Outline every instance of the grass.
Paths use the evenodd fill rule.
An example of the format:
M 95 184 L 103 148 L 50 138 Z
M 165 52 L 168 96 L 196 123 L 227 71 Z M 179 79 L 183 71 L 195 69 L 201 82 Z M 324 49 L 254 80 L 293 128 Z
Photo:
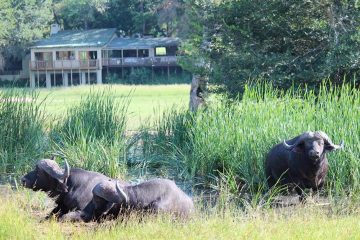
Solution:
M 171 110 L 158 120 L 155 134 L 143 133 L 144 146 L 148 146 L 144 156 L 159 162 L 163 159 L 171 159 L 163 167 L 167 169 L 177 169 L 183 176 L 191 179 L 200 178 L 202 182 L 217 182 L 222 174 L 228 175 L 230 173 L 237 177 L 237 182 L 252 191 L 264 190 L 266 185 L 263 166 L 265 157 L 271 147 L 285 139 L 289 139 L 307 131 L 321 130 L 326 132 L 335 143 L 339 143 L 342 138 L 345 143 L 345 150 L 327 153 L 330 164 L 330 169 L 327 180 L 326 190 L 332 193 L 341 194 L 357 194 L 360 190 L 360 185 L 358 179 L 360 179 L 360 121 L 360 90 L 347 85 L 336 87 L 329 85 L 324 85 L 317 96 L 311 91 L 291 90 L 285 93 L 279 91 L 266 84 L 246 87 L 245 93 L 241 102 L 230 102 L 226 100 L 210 106 L 196 114 L 192 114 L 182 109 Z
M 29 94 L 25 91 L 14 89 L 8 89 L 8 90 L 0 92 L 0 169 L 0 173 L 13 173 L 24 169 L 23 167 L 34 158 L 37 159 L 46 148 L 47 144 L 45 140 L 45 136 L 43 123 L 45 120 L 45 116 L 42 111 L 42 102 L 36 102 L 38 99 L 38 95 L 34 93 Z M 34 102 L 27 102 L 32 100 L 33 98 Z
M 178 85 L 139 85 L 135 86 L 127 85 L 111 85 L 111 91 L 114 93 L 112 97 L 117 101 L 121 101 L 122 98 L 132 92 L 130 105 L 128 110 L 129 114 L 129 119 L 127 127 L 129 131 L 138 129 L 141 124 L 153 119 L 154 111 L 162 111 L 165 109 L 174 105 L 179 106 L 188 106 L 190 86 L 189 84 L 180 84 Z M 68 108 L 77 104 L 80 102 L 82 97 L 86 97 L 93 88 L 99 91 L 104 91 L 109 89 L 109 85 L 105 85 L 101 86 L 81 86 L 69 88 L 54 88 L 50 90 L 42 89 L 39 92 L 39 100 L 45 99 L 45 113 L 57 118 L 65 114 Z
M 286 93 L 280 92 L 268 85 L 248 86 L 241 102 L 217 101 L 195 114 L 187 111 L 189 85 L 170 86 L 112 86 L 111 90 L 106 86 L 96 87 L 96 91 L 90 87 L 60 88 L 49 90 L 42 89 L 38 93 L 2 91 L 2 98 L 30 96 L 40 101 L 28 103 L 0 101 L 0 121 L 4 127 L 0 131 L 2 152 L 0 166 L 11 174 L 20 169 L 18 173 L 32 167 L 34 161 L 51 153 L 68 159 L 71 166 L 98 171 L 113 177 L 137 177 L 136 169 L 143 173 L 169 177 L 189 183 L 191 188 L 200 183 L 201 187 L 211 187 L 221 193 L 217 205 L 198 212 L 196 216 L 188 222 L 173 222 L 167 216 L 150 217 L 141 222 L 135 217 L 126 223 L 113 221 L 102 224 L 59 223 L 52 221 L 41 222 L 49 210 L 48 198 L 41 194 L 23 190 L 15 192 L 0 190 L 0 239 L 179 239 L 360 239 L 359 206 L 355 200 L 359 199 L 360 159 L 360 90 L 347 85 L 336 87 L 325 85 L 320 89 L 318 97 L 312 92 L 293 90 Z M 264 157 L 272 145 L 308 130 L 325 130 L 336 144 L 343 138 L 346 150 L 328 154 L 330 165 L 326 188 L 331 204 L 325 208 L 309 204 L 283 209 L 270 207 L 272 195 L 271 191 L 267 192 L 263 170 Z M 138 129 L 141 124 L 141 131 L 134 138 L 124 134 L 125 129 Z M 8 158 L 4 152 L 14 148 L 13 157 Z M 137 162 L 129 165 L 129 158 L 135 153 Z M 70 125 L 70 134 L 79 133 L 75 139 L 65 132 Z M 127 96 L 132 90 L 131 103 L 127 105 Z M 54 132 L 64 137 L 57 139 L 52 137 Z M 338 200 L 350 199 L 351 203 L 342 203 Z M 107 120 L 106 126 L 102 126 L 103 119 Z M 175 103 L 180 104 L 165 111 Z M 126 128 L 126 118 L 131 126 Z M 239 187 L 246 191 L 239 194 Z M 230 203 L 237 202 L 236 208 Z M 27 154 L 36 149 L 33 155 Z M 154 115 L 154 108 L 159 110 Z
M 7 196 L 1 196 L 0 215 L 0 239 L 62 239 L 66 238 L 77 239 L 257 239 L 261 240 L 268 239 L 360 239 L 360 232 L 359 213 L 357 208 L 341 213 L 335 211 L 339 206 L 334 205 L 328 208 L 323 208 L 313 205 L 300 205 L 295 207 L 280 209 L 256 210 L 244 211 L 237 209 L 227 209 L 221 212 L 217 211 L 198 212 L 193 219 L 186 222 L 174 222 L 166 216 L 147 217 L 140 222 L 136 216 L 125 223 L 114 221 L 106 222 L 99 225 L 92 223 L 60 223 L 53 221 L 43 221 L 44 216 L 50 209 L 45 206 L 43 194 L 33 194 L 22 190 L 18 192 L 9 191 Z
M 0 169 L 2 173 L 11 174 L 20 174 L 32 167 L 38 159 L 55 155 L 67 159 L 72 166 L 84 168 L 95 171 L 99 171 L 113 177 L 122 176 L 126 173 L 127 150 L 131 145 L 126 137 L 125 130 L 137 129 L 142 120 L 149 119 L 154 111 L 161 111 L 165 108 L 174 104 L 184 105 L 183 97 L 187 99 L 185 92 L 187 85 L 155 86 L 123 86 L 117 85 L 107 86 L 85 86 L 70 88 L 55 88 L 50 90 L 42 89 L 35 92 L 16 89 L 5 89 L 0 92 L 0 99 L 10 99 L 0 102 L 0 122 L 3 127 L 0 131 L 0 138 L 3 142 L 0 146 Z M 23 99 L 27 98 L 33 101 L 11 101 L 18 98 Z

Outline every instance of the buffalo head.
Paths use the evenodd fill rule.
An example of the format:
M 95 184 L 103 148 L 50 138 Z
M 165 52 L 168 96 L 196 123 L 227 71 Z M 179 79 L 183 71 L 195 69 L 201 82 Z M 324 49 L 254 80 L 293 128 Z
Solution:
M 70 167 L 65 159 L 65 165 L 64 170 L 60 168 L 58 164 L 54 160 L 50 159 L 41 159 L 36 165 L 35 170 L 28 173 L 21 179 L 21 181 L 24 187 L 32 189 L 35 191 L 41 190 L 47 192 L 49 191 L 66 192 L 68 191 L 66 183 L 68 178 L 70 174 Z
M 299 136 L 293 144 L 289 144 L 284 140 L 283 144 L 286 149 L 293 152 L 306 154 L 310 159 L 315 161 L 321 158 L 326 151 L 331 151 L 343 148 L 343 141 L 338 145 L 334 144 L 331 140 L 327 135 L 327 134 L 321 131 L 317 131 L 315 132 L 307 132 Z

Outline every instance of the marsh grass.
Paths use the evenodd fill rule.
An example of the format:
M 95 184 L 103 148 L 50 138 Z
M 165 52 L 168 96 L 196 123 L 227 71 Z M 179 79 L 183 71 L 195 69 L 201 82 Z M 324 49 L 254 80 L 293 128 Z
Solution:
M 65 117 L 55 127 L 54 134 L 57 134 L 64 141 L 72 143 L 82 139 L 88 142 L 96 139 L 100 139 L 111 144 L 115 141 L 123 137 L 126 129 L 127 113 L 128 107 L 131 100 L 130 93 L 126 96 L 124 96 L 120 102 L 115 102 L 115 101 L 112 95 L 111 88 L 100 91 L 92 90 L 86 97 L 82 98 L 79 104 L 69 108 Z
M 5 174 L 22 171 L 27 168 L 27 164 L 41 155 L 48 147 L 45 135 L 44 128 L 45 116 L 42 111 L 42 102 L 39 102 L 38 94 L 34 92 L 29 92 L 24 90 L 14 89 L 7 89 L 0 92 L 0 173 Z
M 332 194 L 357 194 L 360 189 L 359 181 L 360 157 L 360 91 L 350 85 L 334 86 L 325 83 L 319 90 L 316 96 L 313 91 L 292 89 L 286 92 L 278 91 L 268 84 L 247 85 L 242 101 L 238 102 L 230 102 L 225 99 L 194 114 L 184 110 L 171 110 L 165 113 L 156 124 L 157 128 L 154 134 L 144 138 L 145 153 L 150 157 L 156 155 L 159 159 L 168 157 L 172 160 L 170 164 L 175 164 L 185 174 L 185 178 L 201 178 L 205 182 L 213 182 L 213 176 L 219 176 L 230 173 L 237 176 L 238 182 L 246 186 L 250 192 L 266 191 L 266 181 L 263 168 L 266 155 L 272 146 L 284 140 L 289 139 L 306 131 L 322 130 L 326 132 L 335 143 L 339 143 L 342 138 L 345 143 L 345 150 L 328 153 L 330 167 L 326 187 L 326 192 Z
M 128 107 L 131 100 L 131 92 L 120 101 L 116 102 L 112 96 L 111 88 L 102 91 L 92 92 L 81 100 L 79 104 L 69 109 L 66 116 L 55 125 L 50 135 L 53 142 L 53 152 L 62 158 L 69 159 L 69 164 L 89 170 L 101 172 L 112 177 L 123 176 L 126 170 L 126 159 L 127 143 L 125 135 L 126 125 L 127 121 Z

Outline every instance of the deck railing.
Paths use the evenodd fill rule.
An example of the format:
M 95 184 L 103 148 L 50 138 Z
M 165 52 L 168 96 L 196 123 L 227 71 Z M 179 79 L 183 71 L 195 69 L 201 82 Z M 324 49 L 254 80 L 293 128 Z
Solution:
M 78 69 L 99 69 L 99 62 L 97 59 L 93 60 L 89 60 L 66 60 L 46 61 L 30 61 L 30 69 L 33 70 L 57 70 Z
M 177 57 L 175 56 L 166 56 L 162 57 L 142 57 L 144 58 L 138 57 L 116 58 L 106 58 L 102 59 L 102 65 L 104 66 L 117 67 L 124 67 L 145 66 L 176 66 L 177 64 Z
M 139 57 L 117 58 L 102 58 L 102 66 L 119 67 L 151 66 L 177 66 L 177 56 L 165 56 L 163 57 L 145 57 L 143 58 Z M 88 69 L 95 70 L 100 69 L 99 60 L 95 59 L 96 60 L 67 60 L 45 61 L 30 61 L 30 69 L 34 71 L 39 70 L 58 70 L 81 69 Z

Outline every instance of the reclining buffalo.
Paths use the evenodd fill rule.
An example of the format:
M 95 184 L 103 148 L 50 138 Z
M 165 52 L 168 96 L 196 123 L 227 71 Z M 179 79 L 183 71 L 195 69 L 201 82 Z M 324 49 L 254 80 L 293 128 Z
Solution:
M 277 184 L 281 185 L 294 186 L 296 191 L 300 197 L 300 201 L 303 201 L 305 198 L 303 190 L 309 188 L 316 191 L 323 186 L 329 167 L 326 153 L 343 147 L 343 142 L 338 145 L 334 144 L 324 132 L 320 131 L 314 132 L 306 132 L 294 138 L 275 145 L 268 154 L 265 163 L 265 172 L 268 184 L 270 188 Z
M 124 182 L 112 179 L 102 174 L 81 169 L 75 168 L 70 169 L 69 164 L 65 160 L 65 166 L 62 170 L 57 163 L 51 159 L 44 159 L 37 162 L 35 169 L 27 174 L 22 178 L 22 183 L 24 187 L 32 189 L 36 191 L 40 190 L 48 193 L 48 196 L 55 200 L 56 206 L 47 217 L 48 218 L 54 215 L 60 220 L 79 221 L 83 221 L 100 220 L 107 217 L 111 217 L 115 218 L 126 210 L 142 210 L 154 212 L 167 212 L 177 216 L 186 217 L 194 211 L 194 206 L 192 200 L 181 190 L 176 185 L 173 181 L 162 179 L 156 179 L 136 185 L 128 185 Z
M 55 215 L 60 219 L 81 220 L 88 221 L 92 219 L 83 219 L 81 213 L 87 213 L 83 216 L 92 216 L 94 210 L 94 206 L 92 201 L 93 197 L 92 189 L 100 182 L 110 182 L 114 180 L 102 174 L 77 168 L 70 169 L 69 165 L 66 160 L 64 169 L 61 169 L 55 161 L 51 159 L 44 159 L 37 162 L 35 169 L 34 170 L 25 175 L 21 180 L 24 187 L 32 189 L 36 191 L 40 190 L 48 193 L 48 196 L 55 200 L 56 206 L 47 217 L 48 218 Z M 125 184 L 123 181 L 121 184 Z
M 119 182 L 114 183 L 113 181 L 103 182 L 96 185 L 93 190 L 93 201 L 95 208 L 95 218 L 100 219 L 105 216 L 109 216 L 109 211 L 116 209 L 124 214 L 127 211 L 134 211 L 152 213 L 157 213 L 161 212 L 169 214 L 179 218 L 188 218 L 194 211 L 194 205 L 190 197 L 185 194 L 173 181 L 166 179 L 154 179 L 135 185 L 120 185 Z

